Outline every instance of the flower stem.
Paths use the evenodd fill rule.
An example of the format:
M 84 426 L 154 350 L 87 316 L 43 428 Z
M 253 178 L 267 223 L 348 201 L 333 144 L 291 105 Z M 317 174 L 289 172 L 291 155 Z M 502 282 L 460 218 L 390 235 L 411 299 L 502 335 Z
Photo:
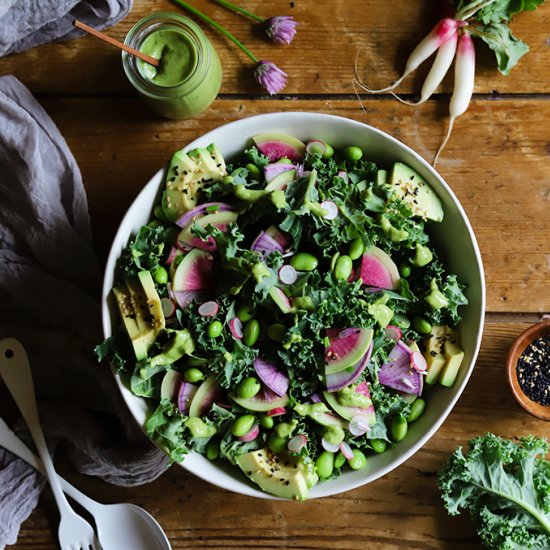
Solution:
M 264 22 L 265 19 L 250 12 L 225 0 L 214 0 L 214 2 L 222 6 L 229 8 L 229 9 L 253 19 L 260 22 Z
M 258 63 L 258 59 L 246 48 L 242 42 L 241 42 L 222 26 L 212 19 L 193 7 L 183 0 L 172 0 L 177 4 L 212 26 L 220 32 L 230 40 L 244 52 L 254 63 Z

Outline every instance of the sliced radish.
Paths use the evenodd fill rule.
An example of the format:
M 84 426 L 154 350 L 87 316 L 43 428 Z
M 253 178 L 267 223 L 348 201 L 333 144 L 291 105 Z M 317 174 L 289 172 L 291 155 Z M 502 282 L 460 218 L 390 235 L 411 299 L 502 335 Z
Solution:
M 278 366 L 259 357 L 254 360 L 254 368 L 258 376 L 264 385 L 279 396 L 285 395 L 289 387 L 290 382 L 288 377 Z
M 182 252 L 178 247 L 174 246 L 172 246 L 170 250 L 170 252 L 167 259 L 165 263 L 168 266 L 172 264 L 176 257 L 182 253 Z
M 345 184 L 349 183 L 349 177 L 346 171 L 340 170 L 337 174 L 337 176 L 344 180 Z
M 217 302 L 213 301 L 209 301 L 203 303 L 198 309 L 198 314 L 204 317 L 209 317 L 213 316 L 217 314 L 219 310 L 219 306 Z
M 251 246 L 252 251 L 260 252 L 262 255 L 266 256 L 274 252 L 278 252 L 283 253 L 284 249 L 282 245 L 273 237 L 265 231 L 261 231 L 254 241 Z
M 411 360 L 411 365 L 416 371 L 421 372 L 425 372 L 427 369 L 427 364 L 426 360 L 422 354 L 418 351 L 414 351 L 410 356 Z
M 276 416 L 280 416 L 286 414 L 286 409 L 283 407 L 277 407 L 270 410 L 266 413 L 266 415 L 272 417 Z
M 363 358 L 354 365 L 350 370 L 346 369 L 336 373 L 326 375 L 326 384 L 328 392 L 335 392 L 355 382 L 360 376 L 368 364 L 373 350 L 373 345 L 372 341 L 369 347 Z
M 349 430 L 352 435 L 357 436 L 361 436 L 368 432 L 370 428 L 370 424 L 369 423 L 368 418 L 363 415 L 355 415 L 350 421 L 349 426 Z
M 197 391 L 197 386 L 185 381 L 182 381 L 178 394 L 178 408 L 182 414 L 187 414 L 191 402 Z
M 384 330 L 385 335 L 389 338 L 393 340 L 398 341 L 402 338 L 402 331 L 399 327 L 392 325 L 388 325 Z
M 196 290 L 189 290 L 187 291 L 174 291 L 172 292 L 177 303 L 180 308 L 183 309 L 187 308 L 193 301 L 199 303 L 206 299 L 208 293 L 204 291 Z
M 307 443 L 307 439 L 305 435 L 300 434 L 291 438 L 287 445 L 288 450 L 293 453 L 299 453 Z
M 282 173 L 296 168 L 296 166 L 292 164 L 273 163 L 268 165 L 264 167 L 264 175 L 266 184 L 268 184 L 279 175 Z
M 306 148 L 306 152 L 311 155 L 316 154 L 323 155 L 326 151 L 327 148 L 325 143 L 319 140 L 312 140 L 307 143 Z
M 242 436 L 239 436 L 238 439 L 243 442 L 249 442 L 254 440 L 259 436 L 260 432 L 260 430 L 258 424 L 256 424 L 252 426 L 252 427 L 247 433 Z
M 175 314 L 176 310 L 176 306 L 170 298 L 164 297 L 161 299 L 161 303 L 163 314 L 165 318 L 169 318 L 173 316 Z
M 297 279 L 297 273 L 294 267 L 290 265 L 283 265 L 278 272 L 278 276 L 280 280 L 283 284 L 293 284 Z
M 339 450 L 340 450 L 347 460 L 351 460 L 354 456 L 353 452 L 350 446 L 347 442 L 343 441 L 339 446 Z
M 241 320 L 237 317 L 233 317 L 229 322 L 229 326 L 231 333 L 234 338 L 238 340 L 242 339 L 243 335 L 243 326 Z
M 403 385 L 414 391 L 415 389 L 415 387 L 413 383 L 408 378 L 404 377 L 403 376 L 400 380 Z
M 327 214 L 324 215 L 323 218 L 328 220 L 332 220 L 336 218 L 337 217 L 339 212 L 338 207 L 333 201 L 328 200 L 321 203 L 321 207 L 327 211 Z
M 337 444 L 333 444 L 329 442 L 324 438 L 321 440 L 321 444 L 324 449 L 329 452 L 335 453 L 339 451 L 339 445 Z
M 318 403 L 323 401 L 322 400 L 319 394 L 313 394 L 310 396 L 310 400 L 314 403 Z

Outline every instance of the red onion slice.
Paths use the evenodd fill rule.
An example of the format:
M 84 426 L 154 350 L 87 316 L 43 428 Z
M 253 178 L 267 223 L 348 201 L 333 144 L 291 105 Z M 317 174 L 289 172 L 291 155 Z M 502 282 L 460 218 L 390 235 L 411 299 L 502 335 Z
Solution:
M 186 381 L 182 381 L 178 394 L 178 408 L 182 414 L 187 414 L 191 400 L 192 400 L 198 388 L 194 385 Z
M 294 267 L 290 265 L 284 265 L 279 269 L 278 274 L 279 280 L 284 284 L 293 284 L 297 279 L 297 273 Z
M 283 253 L 284 249 L 282 245 L 273 237 L 264 231 L 261 231 L 260 233 L 254 241 L 251 246 L 252 251 L 260 252 L 262 255 L 266 256 L 274 252 L 278 252 Z
M 209 317 L 213 316 L 217 314 L 219 310 L 219 306 L 217 302 L 213 301 L 207 301 L 200 305 L 198 309 L 198 314 L 204 317 Z
M 182 228 L 184 228 L 191 222 L 196 218 L 211 213 L 215 206 L 217 207 L 217 211 L 232 211 L 235 209 L 230 204 L 219 202 L 211 202 L 202 204 L 190 210 L 183 214 L 180 218 L 176 220 L 175 224 Z

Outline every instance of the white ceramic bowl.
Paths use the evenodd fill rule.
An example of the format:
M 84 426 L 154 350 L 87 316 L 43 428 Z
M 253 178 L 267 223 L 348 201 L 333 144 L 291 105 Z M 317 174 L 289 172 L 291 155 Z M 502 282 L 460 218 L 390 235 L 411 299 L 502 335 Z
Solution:
M 229 160 L 251 144 L 250 139 L 253 135 L 271 130 L 283 131 L 305 141 L 314 138 L 324 140 L 336 147 L 356 145 L 363 149 L 369 159 L 389 165 L 395 161 L 401 161 L 419 172 L 438 194 L 444 206 L 445 216 L 442 223 L 433 225 L 432 237 L 449 270 L 457 274 L 461 282 L 467 285 L 468 306 L 463 309 L 463 319 L 460 330 L 465 357 L 457 379 L 452 388 L 439 387 L 430 392 L 429 404 L 421 418 L 411 426 L 407 438 L 394 448 L 382 454 L 369 457 L 369 468 L 364 471 L 347 471 L 336 480 L 318 483 L 311 491 L 310 498 L 334 495 L 373 481 L 397 467 L 419 450 L 437 430 L 447 417 L 464 389 L 473 369 L 480 345 L 484 320 L 485 292 L 483 268 L 477 242 L 464 210 L 449 186 L 430 165 L 411 149 L 385 133 L 367 125 L 348 119 L 324 114 L 297 112 L 287 112 L 261 115 L 243 119 L 222 126 L 202 136 L 186 146 L 187 150 L 215 143 L 225 158 Z M 152 178 L 137 197 L 124 217 L 116 234 L 108 259 L 103 286 L 103 324 L 105 337 L 110 336 L 118 321 L 110 295 L 116 263 L 130 236 L 150 220 L 152 206 L 163 184 L 165 168 L 161 168 Z M 276 498 L 263 492 L 244 477 L 237 468 L 214 463 L 193 452 L 181 464 L 185 469 L 204 480 L 234 492 L 267 499 Z M 148 411 L 145 400 L 133 395 L 116 376 L 120 391 L 136 421 L 143 427 Z M 173 153 L 167 150 L 165 159 L 159 159 L 159 164 Z

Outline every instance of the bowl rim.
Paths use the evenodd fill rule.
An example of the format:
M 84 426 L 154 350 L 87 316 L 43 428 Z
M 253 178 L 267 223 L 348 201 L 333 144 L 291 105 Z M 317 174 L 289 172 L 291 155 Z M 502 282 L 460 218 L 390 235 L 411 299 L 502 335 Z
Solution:
M 286 111 L 265 113 L 237 119 L 216 127 L 196 138 L 184 146 L 182 150 L 187 151 L 197 147 L 199 142 L 212 141 L 210 136 L 222 129 L 229 130 L 237 128 L 242 124 L 265 121 L 265 128 L 276 128 L 277 124 L 297 117 L 310 120 L 349 124 L 377 135 L 413 158 L 420 165 L 422 170 L 429 173 L 431 180 L 435 180 L 444 190 L 450 198 L 458 212 L 466 230 L 475 256 L 477 272 L 474 277 L 479 278 L 480 295 L 479 300 L 479 310 L 474 313 L 475 319 L 479 319 L 479 326 L 470 363 L 462 381 L 455 394 L 445 406 L 444 410 L 435 422 L 408 448 L 388 464 L 378 468 L 375 474 L 367 471 L 364 476 L 356 480 L 348 480 L 344 489 L 329 483 L 329 487 L 318 494 L 310 495 L 309 500 L 342 493 L 367 484 L 389 473 L 401 465 L 424 446 L 443 424 L 461 396 L 470 378 L 478 357 L 484 329 L 485 317 L 486 289 L 484 268 L 478 243 L 469 220 L 459 200 L 447 182 L 420 154 L 396 138 L 385 132 L 368 124 L 342 116 L 308 111 Z M 111 289 L 107 284 L 109 269 L 113 270 L 120 255 L 120 248 L 116 245 L 120 231 L 127 223 L 130 216 L 132 207 L 155 181 L 162 177 L 165 168 L 160 168 L 145 184 L 136 197 L 132 200 L 115 233 L 107 259 L 102 288 L 102 325 L 105 339 L 110 336 L 106 328 L 111 324 L 107 298 Z M 200 479 L 218 487 L 245 495 L 263 499 L 282 500 L 253 486 L 245 486 L 229 489 L 210 477 L 205 472 L 189 467 L 184 459 L 179 465 Z M 117 374 L 112 370 L 116 383 L 127 406 L 124 390 L 128 391 Z M 130 410 L 131 415 L 144 433 L 144 427 Z
M 518 404 L 526 411 L 532 415 L 542 420 L 550 421 L 550 405 L 542 405 L 530 399 L 525 393 L 521 387 L 517 375 L 517 364 L 520 356 L 524 352 L 528 345 L 538 338 L 546 335 L 550 335 L 550 319 L 545 319 L 525 329 L 516 339 L 515 339 L 508 352 L 505 368 L 509 385 L 513 395 Z

